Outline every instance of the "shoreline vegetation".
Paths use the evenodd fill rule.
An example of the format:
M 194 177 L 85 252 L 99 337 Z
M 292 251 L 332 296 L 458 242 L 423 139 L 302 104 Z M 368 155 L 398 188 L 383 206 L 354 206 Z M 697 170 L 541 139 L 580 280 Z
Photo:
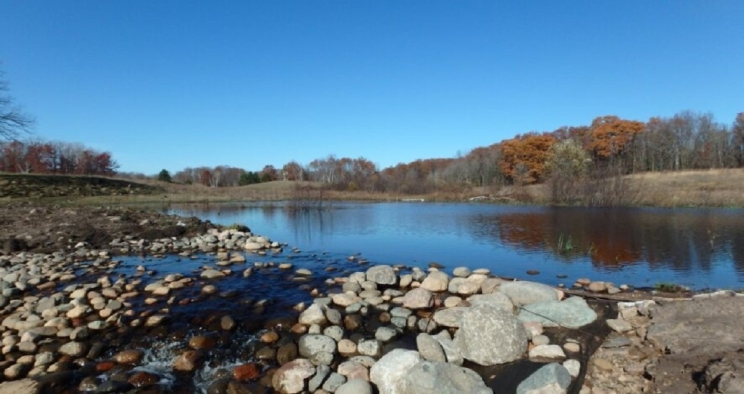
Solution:
M 209 203 L 266 201 L 287 201 L 301 209 L 322 207 L 324 201 L 359 201 L 382 202 L 407 201 L 424 202 L 468 202 L 576 206 L 629 206 L 671 208 L 682 207 L 744 207 L 744 169 L 714 169 L 667 172 L 651 172 L 612 177 L 590 184 L 573 184 L 568 187 L 562 186 L 560 193 L 569 194 L 568 203 L 554 204 L 557 185 L 544 184 L 495 187 L 472 187 L 421 194 L 409 194 L 334 190 L 318 182 L 300 181 L 275 181 L 243 186 L 225 187 L 212 187 L 195 184 L 189 185 L 151 180 L 133 180 L 124 178 L 0 173 L 0 204 L 22 201 L 68 205 L 121 204 Z

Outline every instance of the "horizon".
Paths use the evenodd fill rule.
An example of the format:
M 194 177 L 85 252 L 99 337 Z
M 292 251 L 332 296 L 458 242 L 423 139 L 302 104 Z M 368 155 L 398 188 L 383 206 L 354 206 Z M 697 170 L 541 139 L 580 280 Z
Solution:
M 302 164 L 329 156 L 370 159 L 380 169 L 421 159 L 449 158 L 532 131 L 553 131 L 561 127 L 589 125 L 595 117 L 610 115 L 645 122 L 653 116 L 669 117 L 684 110 L 713 114 L 718 123 L 732 124 L 744 98 L 744 54 L 737 45 L 744 40 L 739 20 L 744 13 L 744 3 L 684 1 L 650 3 L 634 0 L 622 4 L 537 1 L 515 4 L 427 2 L 355 2 L 193 3 L 175 2 L 77 3 L 77 7 L 50 1 L 0 2 L 0 61 L 13 98 L 37 121 L 33 136 L 51 141 L 78 142 L 97 150 L 110 152 L 120 166 L 119 171 L 155 175 L 163 168 L 173 173 L 188 167 L 228 165 L 256 172 L 268 164 L 278 168 L 292 160 Z

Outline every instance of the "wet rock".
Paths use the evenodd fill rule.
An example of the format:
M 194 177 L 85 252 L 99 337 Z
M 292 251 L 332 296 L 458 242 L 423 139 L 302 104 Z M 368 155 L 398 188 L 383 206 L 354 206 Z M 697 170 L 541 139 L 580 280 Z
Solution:
M 281 366 L 297 358 L 298 353 L 297 345 L 291 342 L 280 346 L 276 353 L 276 357 L 277 361 Z
M 571 382 L 571 377 L 568 371 L 561 364 L 551 363 L 544 366 L 539 369 L 518 385 L 517 390 L 517 394 L 523 394 L 540 392 L 541 393 L 553 393 L 557 394 L 566 392 Z
M 229 331 L 233 330 L 235 328 L 236 324 L 234 320 L 231 316 L 227 315 L 226 315 L 221 318 L 220 323 L 220 327 L 222 330 Z
M 297 359 L 284 365 L 275 372 L 272 378 L 272 385 L 274 389 L 281 393 L 294 394 L 302 392 L 305 388 L 305 380 L 314 375 L 316 369 L 310 361 L 306 359 Z
M 114 361 L 119 364 L 136 365 L 140 364 L 144 355 L 144 351 L 137 349 L 127 349 L 119 352 L 112 357 Z
M 527 334 L 522 323 L 510 313 L 498 307 L 487 305 L 477 305 L 466 310 L 463 314 L 459 329 L 455 335 L 454 341 L 464 358 L 485 366 L 495 365 L 513 361 L 521 357 L 527 349 Z
M 408 370 L 405 377 L 403 394 L 426 394 L 437 393 L 448 394 L 471 393 L 488 393 L 492 392 L 485 384 L 480 376 L 472 370 L 443 362 L 427 361 L 423 361 L 418 363 Z
M 204 335 L 198 335 L 193 337 L 189 340 L 188 345 L 192 349 L 197 350 L 201 349 L 208 350 L 214 348 L 216 345 L 216 338 L 212 336 Z
M 418 352 L 409 350 L 399 349 L 394 349 L 381 358 L 371 367 L 370 374 L 370 379 L 377 387 L 380 393 L 400 394 L 404 392 L 405 386 L 404 380 L 410 369 L 423 360 Z
M 244 364 L 234 367 L 233 372 L 233 377 L 237 380 L 241 381 L 246 380 L 252 380 L 257 378 L 260 376 L 260 372 L 257 367 L 254 363 L 247 363 L 249 364 Z
M 192 372 L 198 368 L 201 364 L 203 356 L 202 351 L 190 350 L 185 351 L 176 358 L 173 363 L 173 369 L 177 371 L 186 372 Z
M 160 380 L 160 376 L 156 374 L 144 371 L 137 371 L 128 379 L 128 383 L 137 388 L 142 388 L 152 386 L 158 384 Z

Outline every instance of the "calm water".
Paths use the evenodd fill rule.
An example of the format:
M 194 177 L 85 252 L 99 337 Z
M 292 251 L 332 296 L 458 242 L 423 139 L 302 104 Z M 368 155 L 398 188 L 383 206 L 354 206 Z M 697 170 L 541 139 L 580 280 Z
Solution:
M 672 282 L 696 289 L 715 288 L 744 288 L 744 209 L 655 209 L 639 208 L 605 209 L 505 206 L 479 204 L 387 203 L 335 203 L 330 209 L 320 212 L 293 213 L 277 204 L 213 204 L 205 206 L 169 207 L 166 212 L 197 217 L 226 225 L 237 223 L 249 226 L 253 232 L 311 253 L 340 256 L 357 254 L 373 263 L 400 264 L 424 266 L 430 262 L 436 262 L 450 268 L 462 265 L 474 268 L 486 267 L 499 276 L 526 278 L 528 269 L 541 272 L 530 279 L 552 284 L 569 283 L 580 277 L 630 284 L 637 287 L 650 287 L 660 282 Z M 557 275 L 568 275 L 563 280 Z M 320 259 L 315 265 L 324 265 Z

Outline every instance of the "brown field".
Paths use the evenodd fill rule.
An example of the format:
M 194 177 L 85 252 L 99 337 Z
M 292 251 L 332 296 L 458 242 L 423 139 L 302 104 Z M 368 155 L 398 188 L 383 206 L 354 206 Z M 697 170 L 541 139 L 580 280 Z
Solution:
M 413 200 L 440 201 L 468 201 L 472 199 L 500 203 L 537 204 L 548 204 L 549 188 L 544 184 L 521 187 L 511 186 L 497 188 L 475 187 L 454 188 L 421 195 L 341 191 L 330 190 L 315 182 L 278 181 L 245 186 L 214 188 L 201 185 L 186 185 L 149 180 L 136 182 L 126 179 L 68 177 L 71 192 L 60 194 L 60 181 L 48 182 L 49 176 L 0 174 L 0 182 L 7 191 L 14 179 L 23 179 L 16 195 L 2 197 L 1 201 L 15 201 L 42 200 L 47 203 L 62 204 L 110 204 L 171 203 L 306 200 L 390 201 Z M 621 181 L 633 190 L 633 205 L 667 207 L 744 207 L 744 169 L 720 169 L 714 170 L 645 173 L 626 176 Z M 80 184 L 87 180 L 97 187 L 81 189 Z M 42 193 L 44 188 L 53 188 L 56 194 Z

